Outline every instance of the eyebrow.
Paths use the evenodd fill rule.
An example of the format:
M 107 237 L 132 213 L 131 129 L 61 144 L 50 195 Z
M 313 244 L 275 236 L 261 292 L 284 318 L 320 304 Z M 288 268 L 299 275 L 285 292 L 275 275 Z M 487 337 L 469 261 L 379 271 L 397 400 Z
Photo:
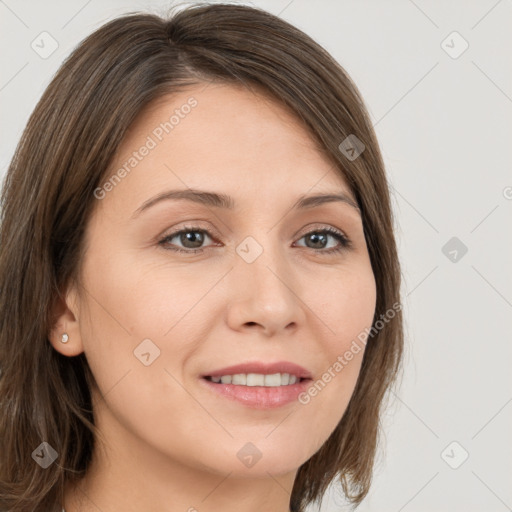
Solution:
M 187 189 L 185 190 L 170 190 L 157 195 L 147 200 L 133 213 L 132 218 L 136 218 L 143 212 L 160 202 L 168 200 L 188 200 L 200 204 L 212 207 L 234 210 L 235 206 L 235 202 L 233 198 L 225 194 L 198 190 L 196 189 Z M 306 209 L 315 207 L 323 204 L 335 202 L 341 202 L 350 205 L 360 214 L 361 210 L 354 200 L 343 192 L 330 193 L 299 197 L 292 207 L 294 209 Z

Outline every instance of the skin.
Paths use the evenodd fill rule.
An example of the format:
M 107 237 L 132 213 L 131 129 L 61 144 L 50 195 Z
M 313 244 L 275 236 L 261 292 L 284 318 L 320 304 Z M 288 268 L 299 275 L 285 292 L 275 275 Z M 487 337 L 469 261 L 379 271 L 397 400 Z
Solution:
M 276 409 L 259 410 L 229 400 L 204 388 L 199 376 L 211 370 L 247 361 L 292 361 L 308 369 L 316 380 L 343 355 L 357 335 L 372 324 L 376 298 L 376 289 L 359 210 L 344 202 L 332 202 L 301 211 L 291 209 L 298 196 L 341 191 L 355 201 L 348 185 L 314 143 L 310 134 L 287 109 L 267 96 L 232 85 L 201 84 L 155 102 L 134 122 L 112 164 L 112 174 L 145 142 L 154 129 L 192 96 L 199 104 L 102 199 L 96 199 L 96 208 L 87 226 L 82 278 L 85 290 L 70 284 L 57 312 L 57 320 L 50 338 L 54 349 L 69 357 L 85 353 L 100 390 L 93 389 L 94 419 L 103 436 L 96 445 L 90 470 L 79 486 L 67 488 L 64 504 L 67 512 L 89 511 L 102 512 L 147 510 L 201 512 L 286 512 L 297 469 L 323 445 L 342 417 L 354 389 L 364 351 L 360 352 L 306 405 L 296 401 Z M 233 210 L 197 204 L 187 200 L 162 201 L 132 219 L 134 212 L 146 201 L 165 190 L 192 188 L 227 194 L 237 202 Z M 185 254 L 167 249 L 157 241 L 187 225 L 206 230 L 201 253 Z M 324 252 L 341 244 L 331 235 L 316 244 L 310 233 L 332 226 L 350 239 L 352 247 L 330 255 Z M 160 349 L 160 355 L 147 367 L 133 354 L 136 347 L 147 337 Z M 250 265 L 236 251 L 236 247 L 250 235 L 264 250 Z M 248 441 L 256 445 L 263 457 L 250 468 L 242 464 L 236 454 Z M 177 235 L 166 245 L 190 250 L 198 246 Z M 59 342 L 63 331 L 69 334 L 68 344 Z

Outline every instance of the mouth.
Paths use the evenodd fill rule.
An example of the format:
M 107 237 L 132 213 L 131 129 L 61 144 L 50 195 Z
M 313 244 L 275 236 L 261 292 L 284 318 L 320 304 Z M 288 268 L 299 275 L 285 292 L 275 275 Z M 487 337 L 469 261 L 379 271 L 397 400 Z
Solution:
M 265 410 L 279 408 L 298 401 L 302 393 L 306 392 L 313 379 L 286 374 L 240 374 L 217 376 L 202 376 L 199 380 L 203 383 L 206 390 L 214 396 L 226 401 L 254 409 Z
M 213 382 L 221 382 L 225 384 L 231 384 L 253 386 L 270 386 L 295 384 L 303 379 L 312 379 L 312 373 L 300 365 L 287 361 L 268 362 L 260 361 L 250 361 L 210 371 L 204 373 L 202 377 L 207 378 Z
M 250 387 L 278 387 L 291 386 L 295 384 L 299 384 L 306 381 L 312 381 L 312 379 L 286 373 L 265 374 L 249 373 L 247 374 L 231 374 L 220 376 L 211 376 L 207 375 L 202 377 L 204 379 L 215 384 L 223 384 Z
M 289 361 L 266 362 L 261 361 L 251 361 L 205 372 L 199 380 L 203 383 L 205 389 L 214 396 L 255 409 L 269 409 L 284 406 L 298 400 L 301 394 L 307 390 L 314 375 L 304 367 Z

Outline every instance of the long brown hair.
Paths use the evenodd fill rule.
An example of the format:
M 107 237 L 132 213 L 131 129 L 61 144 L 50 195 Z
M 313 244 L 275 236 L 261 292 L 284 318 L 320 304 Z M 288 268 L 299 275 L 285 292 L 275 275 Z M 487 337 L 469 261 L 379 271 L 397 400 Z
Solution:
M 79 480 L 87 472 L 96 436 L 90 391 L 95 382 L 84 354 L 66 358 L 53 349 L 47 338 L 53 326 L 52 306 L 70 281 L 79 284 L 85 228 L 96 203 L 94 192 L 109 174 L 109 165 L 128 128 L 151 101 L 192 84 L 213 81 L 259 88 L 292 110 L 349 185 L 362 212 L 364 231 L 377 287 L 377 298 L 374 325 L 394 307 L 395 314 L 369 337 L 356 387 L 343 418 L 321 448 L 299 468 L 289 504 L 294 512 L 302 512 L 307 504 L 320 499 L 333 479 L 339 479 L 348 498 L 357 505 L 369 490 L 379 431 L 379 416 L 384 396 L 401 369 L 403 331 L 399 292 L 401 276 L 393 230 L 393 219 L 385 170 L 378 144 L 362 98 L 346 72 L 321 46 L 295 27 L 261 9 L 238 5 L 196 5 L 181 10 L 166 19 L 152 14 L 131 13 L 108 22 L 85 39 L 64 62 L 43 95 L 30 118 L 6 174 L 1 198 L 0 259 L 0 472 L 0 508 L 15 512 L 60 510 L 66 483 Z M 44 441 L 57 451 L 57 460 L 44 470 L 31 455 Z M 365 145 L 358 158 L 348 158 L 339 145 L 352 134 Z

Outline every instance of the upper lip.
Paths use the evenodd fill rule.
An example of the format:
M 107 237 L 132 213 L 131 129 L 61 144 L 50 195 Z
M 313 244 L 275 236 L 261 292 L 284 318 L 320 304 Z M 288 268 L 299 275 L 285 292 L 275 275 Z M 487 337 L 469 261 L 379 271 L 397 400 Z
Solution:
M 272 363 L 267 363 L 260 361 L 253 361 L 245 363 L 238 364 L 210 371 L 201 376 L 204 377 L 220 377 L 225 375 L 244 374 L 253 373 L 270 375 L 277 373 L 287 373 L 301 378 L 310 379 L 312 378 L 311 373 L 303 367 L 294 363 L 286 361 L 280 361 Z

